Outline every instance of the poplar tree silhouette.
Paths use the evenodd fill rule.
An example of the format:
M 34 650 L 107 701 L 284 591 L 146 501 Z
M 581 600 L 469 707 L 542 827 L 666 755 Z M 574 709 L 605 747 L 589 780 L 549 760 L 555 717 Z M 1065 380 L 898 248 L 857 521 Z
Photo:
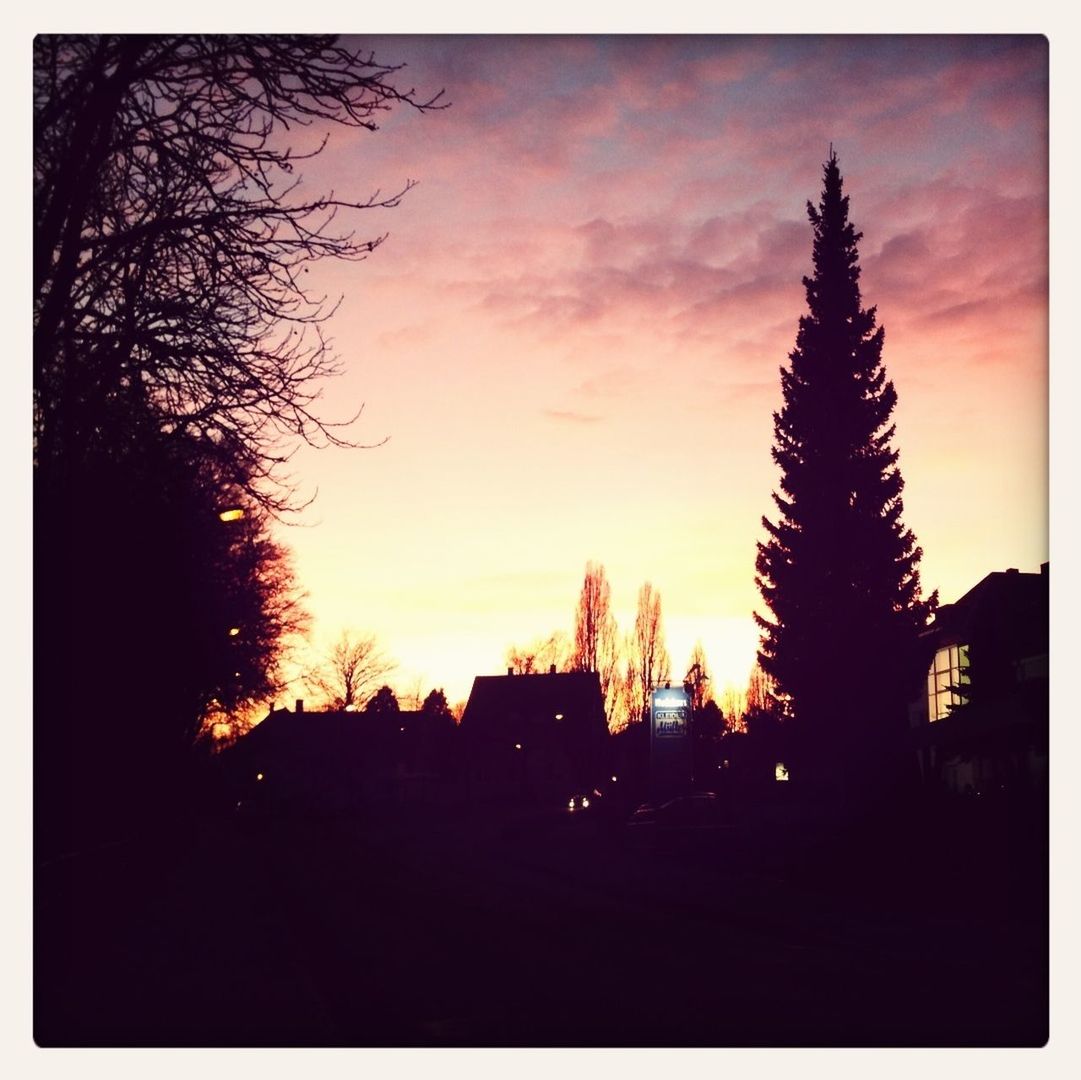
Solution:
M 776 522 L 762 518 L 769 539 L 758 545 L 756 583 L 772 617 L 754 614 L 762 632 L 758 659 L 786 705 L 786 725 L 795 777 L 854 793 L 862 779 L 880 787 L 884 768 L 904 761 L 905 704 L 918 671 L 917 639 L 937 605 L 937 593 L 922 599 L 918 566 L 923 552 L 903 522 L 902 481 L 890 418 L 898 397 L 882 363 L 884 329 L 876 324 L 876 308 L 862 308 L 857 245 L 862 236 L 850 222 L 837 158 L 831 145 L 820 205 L 807 204 L 813 231 L 813 277 L 803 279 L 809 310 L 801 319 L 789 367 L 780 369 L 784 406 L 774 417 L 773 459 L 781 469 L 780 491 L 772 494 L 780 516 Z

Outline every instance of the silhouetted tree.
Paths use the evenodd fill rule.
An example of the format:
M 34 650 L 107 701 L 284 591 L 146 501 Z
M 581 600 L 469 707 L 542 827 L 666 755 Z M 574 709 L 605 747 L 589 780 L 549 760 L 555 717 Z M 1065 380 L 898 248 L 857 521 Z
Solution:
M 809 313 L 801 317 L 789 368 L 780 369 L 784 406 L 774 417 L 773 459 L 781 470 L 780 491 L 772 496 L 781 515 L 776 522 L 762 518 L 769 539 L 758 545 L 757 584 L 772 617 L 755 614 L 762 631 L 759 660 L 789 705 L 796 769 L 833 785 L 872 771 L 904 734 L 904 703 L 915 671 L 917 635 L 926 624 L 937 598 L 921 599 L 918 565 L 922 553 L 902 521 L 902 482 L 890 419 L 898 397 L 882 366 L 883 328 L 877 327 L 875 309 L 861 307 L 857 244 L 861 236 L 850 223 L 837 160 L 831 148 L 819 207 L 807 204 L 813 231 L 813 277 L 804 278 Z
M 424 714 L 431 717 L 445 717 L 453 722 L 453 717 L 443 689 L 433 689 L 424 700 L 420 710 Z
M 691 693 L 692 711 L 699 711 L 704 707 L 705 703 L 713 698 L 711 679 L 704 650 L 701 642 L 697 642 L 693 648 L 684 682 L 690 689 Z
M 305 621 L 287 553 L 272 537 L 265 509 L 222 476 L 212 447 L 189 437 L 162 438 L 156 431 L 129 423 L 127 449 L 88 458 L 77 483 L 50 486 L 35 493 L 35 527 L 38 531 L 35 594 L 35 802 L 42 845 L 73 842 L 72 832 L 135 827 L 166 805 L 174 806 L 195 746 L 210 723 L 233 724 L 255 705 L 265 705 L 280 687 L 280 663 L 289 638 L 303 629 Z
M 791 753 L 787 737 L 789 733 L 785 728 L 785 703 L 779 698 L 773 681 L 757 660 L 752 668 L 745 697 L 745 707 L 741 717 L 740 728 L 747 736 L 747 754 L 760 780 L 767 781 L 773 777 L 773 771 L 777 762 L 791 763 Z
M 611 590 L 602 565 L 591 561 L 587 563 L 576 611 L 573 651 L 571 658 L 571 669 L 577 671 L 594 671 L 599 675 L 606 713 L 611 723 L 620 682 L 617 671 L 619 650 L 616 621 L 611 611 Z
M 762 664 L 757 659 L 751 671 L 745 696 L 745 714 L 769 713 L 780 717 L 784 710 L 783 702 L 778 698 L 773 681 L 763 668 Z
M 725 688 L 719 704 L 725 723 L 726 733 L 735 733 L 744 731 L 744 715 L 746 711 L 746 694 L 730 685 Z
M 305 681 L 318 693 L 322 694 L 327 705 L 334 709 L 359 709 L 365 705 L 376 683 L 395 667 L 394 663 L 381 653 L 374 633 L 354 638 L 348 631 L 344 631 L 324 663 L 305 676 Z
M 671 679 L 671 661 L 665 642 L 660 593 L 647 581 L 639 589 L 634 629 L 627 642 L 627 663 L 625 685 L 628 722 L 642 722 L 648 712 L 650 691 L 656 686 Z
M 572 655 L 571 645 L 566 634 L 562 631 L 556 631 L 547 637 L 538 639 L 525 646 L 511 645 L 505 655 L 505 664 L 517 674 L 545 673 L 554 665 L 557 671 L 570 670 Z
M 130 811 L 166 789 L 166 774 L 183 759 L 209 714 L 224 715 L 273 688 L 274 638 L 296 622 L 287 557 L 254 509 L 280 513 L 296 504 L 278 469 L 297 441 L 346 443 L 314 410 L 320 379 L 338 369 L 321 331 L 334 306 L 304 289 L 308 265 L 324 258 L 362 260 L 383 238 L 359 239 L 355 216 L 364 209 L 394 206 L 411 183 L 389 196 L 342 197 L 302 192 L 295 165 L 317 154 L 331 125 L 373 130 L 379 113 L 398 103 L 424 110 L 437 105 L 393 86 L 399 71 L 328 37 L 40 35 L 33 42 L 34 173 L 33 358 L 36 808 L 69 807 L 74 822 L 107 797 Z M 216 512 L 239 495 L 248 514 L 225 529 Z M 317 129 L 299 153 L 286 140 L 309 126 Z M 136 776 L 148 797 L 131 795 Z
M 345 442 L 313 411 L 321 379 L 339 370 L 320 329 L 334 308 L 304 286 L 308 264 L 324 259 L 363 260 L 384 238 L 359 239 L 353 219 L 358 211 L 395 206 L 413 182 L 388 196 L 345 197 L 305 192 L 296 165 L 319 154 L 332 125 L 375 130 L 379 114 L 400 103 L 423 111 L 439 105 L 393 85 L 400 69 L 325 36 L 184 35 L 40 35 L 34 39 L 34 432 L 37 463 L 48 470 L 75 463 L 96 447 L 122 438 L 115 426 L 101 423 L 105 411 L 127 401 L 152 415 L 163 432 L 195 433 L 241 453 L 249 466 L 235 478 L 266 505 L 280 509 L 289 503 L 275 469 L 289 454 L 282 441 L 301 438 L 315 444 Z M 314 124 L 316 129 L 301 152 L 286 139 Z
M 718 747 L 725 730 L 725 718 L 715 700 L 709 699 L 692 712 L 691 734 L 692 738 L 692 766 L 695 785 L 706 788 L 713 787 L 717 782 Z
M 365 713 L 372 715 L 390 715 L 400 713 L 399 703 L 395 694 L 391 687 L 383 684 L 368 701 L 364 709 Z
M 291 644 L 307 629 L 308 619 L 294 579 L 291 554 L 272 537 L 267 511 L 241 490 L 218 489 L 217 529 L 210 529 L 211 551 L 204 551 L 202 573 L 208 581 L 189 630 L 195 641 L 202 640 L 207 673 L 218 673 L 216 682 L 205 675 L 199 679 L 201 734 L 207 734 L 206 720 L 213 715 L 243 722 L 243 715 L 256 706 L 262 707 L 282 689 L 281 663 Z

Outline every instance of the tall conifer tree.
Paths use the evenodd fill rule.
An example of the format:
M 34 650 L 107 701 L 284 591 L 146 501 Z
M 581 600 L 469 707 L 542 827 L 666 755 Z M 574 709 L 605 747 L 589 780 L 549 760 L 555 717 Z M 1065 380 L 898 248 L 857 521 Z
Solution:
M 784 406 L 774 417 L 773 459 L 781 469 L 780 491 L 772 495 L 780 514 L 776 523 L 762 518 L 769 539 L 758 545 L 757 584 L 772 617 L 755 614 L 762 632 L 758 660 L 788 704 L 788 728 L 797 768 L 813 779 L 850 781 L 856 774 L 874 772 L 887 748 L 897 750 L 904 730 L 904 703 L 911 692 L 918 636 L 936 605 L 937 595 L 922 599 L 918 567 L 922 552 L 902 522 L 902 481 L 890 418 L 898 397 L 882 363 L 883 327 L 876 327 L 876 308 L 862 308 L 857 245 L 862 236 L 851 224 L 836 156 L 831 148 L 819 207 L 807 202 L 813 232 L 813 276 L 804 278 L 809 313 L 801 316 L 789 367 L 780 369 Z

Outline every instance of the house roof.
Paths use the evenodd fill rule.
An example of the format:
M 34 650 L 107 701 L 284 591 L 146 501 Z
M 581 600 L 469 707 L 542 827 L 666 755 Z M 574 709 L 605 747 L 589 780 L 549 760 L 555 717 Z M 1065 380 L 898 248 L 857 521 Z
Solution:
M 935 641 L 965 643 L 975 636 L 993 631 L 1018 656 L 1047 653 L 1049 636 L 1049 582 L 1048 567 L 1045 563 L 1040 573 L 1022 573 L 1017 570 L 997 571 L 987 575 L 954 603 L 940 607 L 930 631 Z
M 552 672 L 544 674 L 476 676 L 462 719 L 462 730 L 477 733 L 486 733 L 493 728 L 502 731 L 516 727 L 549 728 L 558 725 L 567 729 L 584 731 L 606 729 L 599 676 L 596 672 Z
M 258 724 L 225 752 L 229 760 L 271 755 L 275 758 L 337 760 L 343 765 L 362 757 L 378 754 L 395 746 L 403 728 L 407 730 L 418 726 L 419 713 L 405 711 L 375 715 L 344 710 L 295 712 L 284 708 L 273 710 Z

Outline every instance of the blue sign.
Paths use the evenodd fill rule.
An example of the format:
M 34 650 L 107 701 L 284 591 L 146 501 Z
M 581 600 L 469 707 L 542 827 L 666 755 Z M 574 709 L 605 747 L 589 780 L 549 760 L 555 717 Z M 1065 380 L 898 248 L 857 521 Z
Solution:
M 668 708 L 660 709 L 655 708 L 653 713 L 655 736 L 666 738 L 687 736 L 687 709 L 674 709 Z
M 651 695 L 651 710 L 653 733 L 655 737 L 686 737 L 689 733 L 688 729 L 690 714 L 690 696 L 686 690 L 665 688 L 658 690 L 654 690 Z
M 691 702 L 689 692 L 682 687 L 652 690 L 650 701 L 650 787 L 652 797 L 665 797 L 690 789 L 692 777 L 691 733 Z

